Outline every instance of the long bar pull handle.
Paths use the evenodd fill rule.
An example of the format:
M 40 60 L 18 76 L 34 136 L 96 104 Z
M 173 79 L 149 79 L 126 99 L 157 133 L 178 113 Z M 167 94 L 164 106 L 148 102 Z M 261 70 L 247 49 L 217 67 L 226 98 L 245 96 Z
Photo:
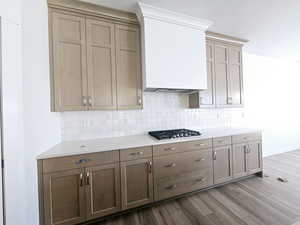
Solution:
M 152 173 L 152 162 L 150 160 L 148 163 L 149 173 Z
M 80 187 L 84 186 L 83 185 L 83 173 L 80 173 Z
M 86 177 L 86 184 L 89 185 L 90 185 L 90 172 L 87 172 Z

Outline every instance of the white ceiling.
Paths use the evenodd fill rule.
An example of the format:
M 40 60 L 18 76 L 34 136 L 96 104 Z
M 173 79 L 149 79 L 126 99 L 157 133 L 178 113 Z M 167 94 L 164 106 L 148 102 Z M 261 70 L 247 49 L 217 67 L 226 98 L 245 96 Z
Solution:
M 300 0 L 142 0 L 140 1 L 155 6 L 214 21 L 214 25 L 209 28 L 210 31 L 218 32 L 250 40 L 246 47 L 248 52 L 269 56 L 287 58 L 300 59 Z M 109 7 L 134 12 L 136 6 L 137 0 L 83 0 L 90 2 Z

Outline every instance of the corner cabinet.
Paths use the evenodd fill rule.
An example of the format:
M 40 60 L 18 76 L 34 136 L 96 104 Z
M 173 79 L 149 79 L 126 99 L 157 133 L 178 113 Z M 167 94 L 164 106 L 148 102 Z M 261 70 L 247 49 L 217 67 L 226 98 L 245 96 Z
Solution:
M 189 95 L 189 108 L 205 108 L 209 107 L 212 108 L 243 107 L 243 76 L 242 53 L 242 45 L 234 42 L 227 41 L 223 41 L 213 38 L 207 38 L 206 41 L 207 69 L 208 85 L 208 89 L 196 92 Z
M 52 83 L 52 111 L 59 111 L 107 110 L 126 109 L 142 109 L 142 81 L 140 59 L 140 29 L 138 23 L 127 23 L 120 20 L 110 20 L 100 17 L 93 17 L 80 13 L 76 13 L 50 7 L 49 12 L 50 54 L 51 79 Z

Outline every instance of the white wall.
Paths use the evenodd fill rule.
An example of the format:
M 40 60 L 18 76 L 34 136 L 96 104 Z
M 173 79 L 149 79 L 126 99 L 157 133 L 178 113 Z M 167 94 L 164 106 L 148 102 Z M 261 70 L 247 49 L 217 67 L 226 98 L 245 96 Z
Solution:
M 48 46 L 48 21 L 47 0 L 25 0 L 23 8 L 23 75 L 24 79 L 23 88 L 24 133 L 25 147 L 25 158 L 26 182 L 26 201 L 27 199 L 26 213 L 27 219 L 25 220 L 27 225 L 38 225 L 38 202 L 37 181 L 36 156 L 47 149 L 60 141 L 60 114 L 50 112 L 50 92 Z
M 244 58 L 245 108 L 245 115 L 247 126 L 258 127 L 263 128 L 263 148 L 265 156 L 295 149 L 300 149 L 300 121 L 299 117 L 300 113 L 300 104 L 299 100 L 300 92 L 299 86 L 300 82 L 300 63 L 295 61 L 266 57 L 245 53 Z

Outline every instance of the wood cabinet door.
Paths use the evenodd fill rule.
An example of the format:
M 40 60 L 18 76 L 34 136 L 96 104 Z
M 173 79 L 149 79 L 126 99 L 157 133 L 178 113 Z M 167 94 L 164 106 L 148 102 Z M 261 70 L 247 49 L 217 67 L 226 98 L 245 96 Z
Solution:
M 141 76 L 140 53 L 140 31 L 137 26 L 123 25 L 116 25 L 116 61 L 117 83 L 117 104 L 118 109 L 142 109 L 142 87 Z
M 224 44 L 216 42 L 215 45 L 214 49 L 215 55 L 215 78 L 216 98 L 216 104 L 218 107 L 222 107 L 227 105 L 228 103 L 228 53 L 228 47 Z
M 247 175 L 246 166 L 246 157 L 247 145 L 246 143 L 244 144 L 245 143 L 241 144 L 233 145 L 233 164 L 233 177 L 236 178 L 241 177 Z
M 114 213 L 120 211 L 121 207 L 120 194 L 120 172 L 119 163 L 111 164 L 85 168 L 86 187 L 86 191 L 87 213 L 87 219 L 91 219 L 103 216 Z
M 51 15 L 50 20 L 52 23 L 50 34 L 50 39 L 52 39 L 51 58 L 52 70 L 53 78 L 52 76 L 54 86 L 52 92 L 54 99 L 54 110 L 57 111 L 80 110 L 87 110 L 87 98 L 86 100 L 87 92 L 86 59 L 86 49 L 85 26 L 85 20 L 83 17 L 53 12 Z
M 246 168 L 248 173 L 251 174 L 261 171 L 262 167 L 262 154 L 261 147 L 261 143 L 260 141 L 258 142 L 250 142 L 248 145 L 248 150 L 246 156 Z
M 213 161 L 214 179 L 214 184 L 222 183 L 228 181 L 232 179 L 232 150 L 231 146 L 225 146 L 223 147 L 214 148 L 213 151 Z
M 208 40 L 206 42 L 206 47 L 207 67 L 207 89 L 199 92 L 200 96 L 199 102 L 201 106 L 213 107 L 214 105 L 215 100 L 214 97 L 214 45 L 212 41 Z
M 242 51 L 240 47 L 239 47 L 232 46 L 228 47 L 228 59 L 229 57 L 228 64 L 229 71 L 228 74 L 228 104 L 232 105 L 233 106 L 242 106 L 243 104 L 243 88 L 242 67 Z
M 88 93 L 89 97 L 88 102 L 90 110 L 113 109 L 117 109 L 116 100 L 116 79 L 115 44 L 115 37 L 114 24 L 98 20 L 87 19 L 86 22 L 87 51 L 88 79 Z
M 85 200 L 84 191 L 85 189 L 83 179 L 83 170 L 79 169 L 75 169 L 62 172 L 52 173 L 44 175 L 44 199 L 45 221 L 45 225 L 70 225 L 77 224 L 85 220 Z
M 149 203 L 153 201 L 153 185 L 152 162 L 152 158 L 144 159 L 130 161 L 121 163 L 121 176 L 122 198 L 122 210 L 127 209 L 143 205 Z

